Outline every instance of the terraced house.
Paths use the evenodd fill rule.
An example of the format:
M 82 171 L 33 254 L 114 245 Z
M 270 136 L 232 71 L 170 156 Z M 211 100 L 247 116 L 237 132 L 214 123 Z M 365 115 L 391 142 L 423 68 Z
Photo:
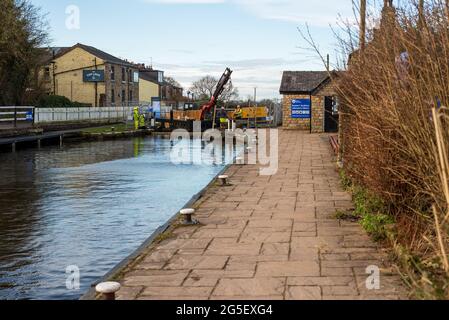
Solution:
M 139 101 L 139 72 L 137 67 L 128 61 L 116 57 L 110 54 L 93 47 L 82 44 L 77 44 L 72 47 L 59 49 L 48 63 L 44 70 L 44 80 L 49 94 L 64 96 L 74 102 L 79 102 L 96 107 L 115 106 L 130 106 L 137 105 Z

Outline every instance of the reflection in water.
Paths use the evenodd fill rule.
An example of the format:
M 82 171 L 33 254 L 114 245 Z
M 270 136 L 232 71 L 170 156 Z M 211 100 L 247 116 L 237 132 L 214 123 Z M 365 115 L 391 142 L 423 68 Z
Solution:
M 133 251 L 158 227 L 163 224 L 195 194 L 201 190 L 222 168 L 221 166 L 175 165 L 170 163 L 170 141 L 156 138 L 82 143 L 60 149 L 54 147 L 0 154 L 0 299 L 77 299 L 90 285 Z M 81 274 L 81 289 L 77 291 L 66 290 L 66 266 L 79 266 Z

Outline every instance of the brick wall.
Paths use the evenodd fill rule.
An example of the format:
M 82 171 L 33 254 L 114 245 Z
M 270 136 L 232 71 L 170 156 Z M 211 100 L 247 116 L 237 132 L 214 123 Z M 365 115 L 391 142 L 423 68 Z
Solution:
M 312 96 L 312 133 L 320 133 L 324 132 L 324 113 L 325 101 L 325 97 L 321 96 Z
M 132 103 L 138 103 L 139 99 L 139 83 L 133 82 L 133 73 L 138 71 L 138 69 L 126 67 L 120 65 L 112 64 L 107 63 L 106 68 L 105 76 L 106 90 L 106 106 L 122 106 L 122 93 L 124 90 L 125 96 L 125 100 L 124 105 L 126 106 Z M 113 66 L 115 75 L 113 80 L 111 79 L 111 71 Z M 114 89 L 115 101 L 113 104 L 112 100 L 112 89 Z M 122 81 L 123 67 L 125 72 L 125 81 Z M 132 92 L 132 99 L 130 99 L 130 92 Z M 131 69 L 131 74 L 129 73 Z
M 292 100 L 299 99 L 308 99 L 311 97 L 308 95 L 284 95 L 283 100 L 283 128 L 287 129 L 291 129 L 306 130 L 310 131 L 310 123 L 312 122 L 312 132 L 315 133 L 319 133 L 324 131 L 324 97 L 318 96 L 312 96 L 312 121 L 309 120 L 311 119 L 295 119 L 291 118 L 291 104 Z
M 282 104 L 283 106 L 283 128 L 288 129 L 310 130 L 310 119 L 293 119 L 291 116 L 291 104 L 292 100 L 299 99 L 308 99 L 311 97 L 308 95 L 284 95 Z

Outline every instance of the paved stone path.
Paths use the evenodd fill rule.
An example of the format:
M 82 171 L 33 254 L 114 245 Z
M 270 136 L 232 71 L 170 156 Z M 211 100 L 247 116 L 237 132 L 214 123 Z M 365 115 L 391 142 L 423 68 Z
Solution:
M 338 221 L 335 217 L 336 210 L 352 208 L 351 196 L 342 190 L 326 135 L 311 135 L 297 131 L 280 131 L 280 161 L 278 173 L 273 177 L 259 176 L 258 166 L 233 166 L 228 171 L 233 187 L 212 187 L 207 193 L 197 212 L 197 217 L 205 226 L 182 228 L 175 230 L 172 238 L 163 241 L 150 250 L 121 280 L 123 287 L 118 295 L 118 299 L 218 299 L 222 300 L 285 299 L 291 300 L 316 299 L 405 299 L 407 295 L 400 278 L 385 263 L 387 256 L 370 239 L 357 223 Z M 381 290 L 368 290 L 366 286 L 366 268 L 372 265 L 379 266 L 381 270 Z

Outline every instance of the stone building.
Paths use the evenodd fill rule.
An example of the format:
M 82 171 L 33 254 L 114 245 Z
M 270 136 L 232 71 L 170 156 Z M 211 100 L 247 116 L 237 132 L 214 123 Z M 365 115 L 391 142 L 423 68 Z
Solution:
M 140 100 L 141 104 L 146 104 L 156 99 L 161 102 L 161 105 L 171 107 L 177 110 L 181 105 L 183 108 L 186 99 L 183 95 L 183 88 L 175 86 L 172 84 L 166 81 L 164 71 L 159 70 L 155 70 L 151 67 L 147 67 L 142 64 L 139 65 L 140 71 Z
M 140 79 L 139 84 L 139 102 L 143 105 L 147 105 L 152 104 L 153 100 L 161 101 L 161 87 L 163 83 L 158 80 L 158 76 L 154 77 L 152 73 L 145 71 L 141 70 L 139 74 Z
M 139 74 L 137 66 L 125 60 L 119 58 L 93 47 L 82 44 L 77 44 L 72 47 L 66 48 L 61 48 L 53 56 L 44 68 L 43 76 L 44 84 L 48 87 L 47 92 L 50 94 L 64 96 L 72 101 L 82 103 L 96 107 L 113 106 L 130 106 L 137 105 L 139 100 Z
M 307 130 L 313 133 L 330 132 L 334 132 L 338 131 L 338 99 L 330 76 L 327 71 L 284 71 L 280 91 L 283 96 L 282 102 L 283 114 L 283 127 L 287 129 L 292 129 Z

